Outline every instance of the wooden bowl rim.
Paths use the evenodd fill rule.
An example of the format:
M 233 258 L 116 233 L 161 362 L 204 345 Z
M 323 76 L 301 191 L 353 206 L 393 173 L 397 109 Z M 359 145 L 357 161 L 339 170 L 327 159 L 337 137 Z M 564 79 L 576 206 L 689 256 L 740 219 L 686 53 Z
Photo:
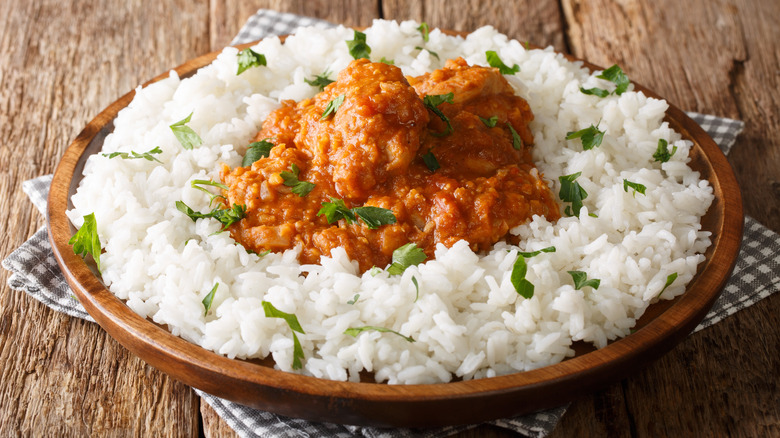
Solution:
M 436 426 L 471 423 L 553 407 L 615 381 L 666 351 L 686 336 L 702 320 L 724 286 L 735 264 L 742 236 L 743 220 L 742 200 L 734 173 L 722 152 L 705 131 L 682 111 L 670 104 L 666 118 L 684 138 L 693 141 L 713 170 L 710 181 L 723 209 L 708 214 L 722 213 L 722 220 L 713 233 L 713 248 L 710 256 L 699 268 L 699 273 L 683 295 L 666 310 L 639 330 L 598 350 L 538 369 L 491 378 L 423 385 L 395 385 L 333 381 L 281 371 L 247 361 L 230 359 L 183 340 L 136 314 L 106 288 L 82 258 L 74 254 L 68 241 L 74 231 L 65 214 L 71 184 L 82 176 L 74 174 L 86 149 L 102 130 L 111 124 L 119 111 L 130 103 L 135 93 L 131 91 L 110 105 L 90 121 L 65 152 L 55 172 L 48 201 L 47 225 L 54 254 L 68 282 L 90 315 L 115 339 L 150 364 L 187 384 L 223 398 L 280 414 L 314 420 L 380 426 Z M 221 51 L 215 51 L 190 60 L 174 69 L 182 77 L 210 63 Z M 474 407 L 458 417 L 430 414 L 435 404 L 439 409 Z M 650 90 L 634 82 L 635 89 L 651 97 L 660 98 Z M 580 61 L 593 71 L 603 68 L 564 54 L 570 60 Z M 145 83 L 143 87 L 168 77 L 167 71 Z M 474 403 L 493 402 L 480 410 Z M 258 42 L 235 46 L 241 50 Z M 418 414 L 427 412 L 429 417 L 421 419 Z

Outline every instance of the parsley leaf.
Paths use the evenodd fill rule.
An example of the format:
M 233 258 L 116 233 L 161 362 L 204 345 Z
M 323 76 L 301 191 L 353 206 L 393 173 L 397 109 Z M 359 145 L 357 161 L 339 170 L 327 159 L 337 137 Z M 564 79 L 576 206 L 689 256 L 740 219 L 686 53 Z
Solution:
M 304 80 L 307 84 L 313 86 L 318 87 L 320 91 L 324 90 L 325 86 L 330 85 L 328 84 L 332 83 L 336 81 L 329 79 L 330 72 L 326 69 L 322 74 L 316 75 L 313 80 L 305 79 Z
M 439 55 L 435 52 L 428 49 L 420 46 L 416 46 L 415 49 L 418 50 L 423 51 L 423 50 L 427 51 L 430 55 L 434 56 L 437 60 L 441 60 L 440 59 Z
M 265 139 L 258 142 L 253 142 L 249 144 L 246 153 L 242 160 L 242 167 L 246 167 L 250 166 L 255 162 L 262 158 L 268 157 L 272 148 L 274 147 L 274 144 Z
M 362 59 L 360 58 L 370 59 L 371 48 L 367 45 L 366 40 L 366 34 L 355 30 L 354 33 L 353 40 L 347 40 L 346 43 L 348 47 L 350 55 L 355 59 Z
M 392 211 L 384 208 L 372 206 L 363 206 L 361 207 L 356 207 L 352 209 L 353 213 L 358 217 L 371 229 L 375 229 L 382 225 L 394 224 L 397 220 Z
M 331 202 L 323 202 L 321 208 L 316 215 L 324 215 L 329 224 L 337 221 L 343 219 L 349 224 L 357 220 L 356 216 L 351 210 L 347 208 L 343 200 L 331 197 L 329 197 Z
M 296 315 L 281 311 L 274 307 L 273 304 L 267 301 L 262 301 L 261 303 L 266 317 L 273 318 L 280 318 L 285 320 L 293 333 L 294 348 L 293 351 L 293 360 L 292 369 L 302 369 L 302 364 L 301 360 L 305 357 L 300 342 L 297 337 L 296 332 L 303 334 L 305 334 L 298 320 Z
M 573 132 L 568 132 L 565 140 L 572 140 L 570 139 L 580 138 L 585 151 L 601 145 L 605 132 L 598 130 L 598 123 L 596 126 L 592 125 L 586 128 Z
M 656 297 L 657 298 L 659 298 L 668 287 L 677 279 L 678 275 L 676 272 L 667 276 L 667 279 L 665 285 Z
M 362 332 L 365 331 L 376 331 L 384 333 L 392 333 L 397 335 L 403 338 L 410 343 L 415 341 L 412 337 L 406 336 L 396 331 L 389 329 L 381 327 L 369 326 L 362 326 L 364 327 L 349 328 L 343 333 L 351 336 L 356 337 Z
M 570 202 L 571 206 L 566 208 L 565 213 L 570 216 L 578 216 L 583 205 L 582 200 L 586 199 L 588 195 L 586 191 L 574 180 L 581 175 L 581 172 L 576 172 L 575 174 L 560 176 L 559 179 L 561 186 L 559 193 L 559 198 L 564 202 Z
M 392 262 L 387 270 L 390 275 L 401 275 L 408 267 L 418 265 L 424 261 L 427 257 L 422 249 L 417 247 L 417 245 L 413 243 L 408 243 L 394 250 L 392 257 Z
M 555 246 L 551 246 L 549 247 L 543 248 L 539 250 L 530 252 L 519 252 L 519 255 L 523 256 L 525 258 L 529 258 L 533 257 L 542 253 L 552 253 L 556 252 L 556 250 Z
M 98 272 L 100 272 L 100 263 L 101 245 L 97 231 L 96 219 L 93 212 L 83 217 L 84 221 L 82 225 L 76 233 L 69 239 L 68 244 L 73 246 L 74 253 L 84 258 L 88 254 L 92 255 L 97 267 Z
M 239 52 L 238 57 L 238 64 L 237 75 L 239 75 L 248 69 L 252 67 L 261 66 L 267 66 L 265 55 L 254 52 L 252 49 L 248 48 Z
M 630 81 L 619 66 L 616 64 L 603 71 L 600 75 L 596 76 L 598 78 L 608 80 L 616 85 L 615 94 L 620 95 L 627 90 L 630 83 Z
M 486 57 L 488 63 L 491 67 L 498 68 L 501 74 L 510 75 L 519 72 L 520 68 L 516 63 L 511 67 L 508 66 L 503 62 L 495 51 L 485 51 Z
M 422 158 L 428 169 L 433 172 L 437 171 L 441 167 L 432 151 L 430 151 L 423 155 Z
M 327 105 L 320 119 L 323 120 L 327 118 L 331 115 L 335 114 L 339 107 L 342 105 L 345 98 L 345 94 L 341 94 L 335 98 L 330 101 Z
M 623 179 L 623 187 L 625 192 L 628 192 L 628 189 L 631 188 L 634 190 L 633 195 L 635 196 L 638 191 L 641 194 L 645 195 L 646 189 L 644 185 L 637 183 L 632 182 L 625 179 Z
M 158 163 L 162 163 L 161 161 L 151 155 L 155 154 L 159 154 L 163 152 L 159 146 L 147 151 L 149 152 L 139 153 L 132 151 L 130 153 L 124 152 L 114 152 L 109 154 L 103 153 L 102 155 L 111 159 L 117 157 L 117 156 L 123 159 L 145 159 L 149 161 L 157 161 Z
M 202 140 L 197 133 L 185 124 L 190 122 L 193 113 L 190 113 L 186 118 L 170 125 L 171 130 L 181 145 L 186 149 L 190 150 L 202 144 Z
M 586 88 L 580 87 L 580 91 L 584 94 L 589 95 L 593 95 L 597 96 L 601 98 L 607 97 L 610 93 L 610 92 L 604 89 L 593 87 L 595 88 L 584 89 Z
M 394 60 L 389 60 L 384 57 L 382 57 L 379 62 L 389 65 L 394 65 Z
M 423 98 L 424 105 L 442 120 L 446 123 L 447 127 L 445 131 L 441 133 L 433 133 L 431 134 L 437 137 L 441 137 L 449 134 L 453 132 L 453 128 L 448 117 L 437 107 L 443 103 L 453 103 L 454 94 L 451 92 L 443 95 L 428 95 Z
M 513 266 L 510 277 L 511 282 L 517 293 L 527 299 L 533 298 L 534 293 L 534 285 L 529 281 L 525 277 L 527 273 L 527 264 L 523 255 L 519 254 Z
M 176 201 L 176 208 L 193 220 L 193 222 L 200 218 L 212 218 L 217 220 L 224 225 L 220 232 L 225 230 L 234 223 L 242 219 L 246 214 L 246 206 L 234 204 L 231 208 L 221 209 L 214 209 L 208 213 L 203 213 L 195 211 L 191 208 L 181 201 Z
M 675 153 L 677 149 L 677 146 L 673 146 L 672 150 L 673 151 L 669 152 L 668 145 L 668 141 L 664 139 L 659 139 L 658 142 L 656 151 L 653 155 L 654 160 L 658 162 L 668 162 Z
M 419 298 L 419 285 L 417 280 L 415 276 L 412 276 L 411 279 L 415 287 L 416 291 L 416 296 L 414 302 L 416 302 Z
M 507 122 L 507 125 L 512 135 L 513 144 L 513 148 L 516 150 L 522 150 L 523 146 L 523 143 L 521 138 L 509 122 Z
M 600 285 L 600 279 L 587 279 L 587 273 L 582 271 L 567 271 L 571 276 L 574 282 L 574 286 L 576 290 L 580 290 L 584 287 L 590 286 L 594 289 L 598 289 Z
M 219 283 L 216 283 L 209 293 L 206 295 L 202 301 L 205 310 L 204 315 L 205 316 L 207 315 L 211 307 L 215 293 L 216 292 L 219 285 Z
M 296 164 L 292 163 L 290 172 L 286 171 L 281 172 L 280 175 L 283 179 L 283 184 L 288 187 L 291 187 L 293 193 L 301 197 L 305 196 L 313 190 L 316 184 L 305 181 L 300 181 L 298 177 L 300 170 Z
M 220 198 L 227 199 L 220 194 L 213 194 L 203 186 L 210 186 L 217 187 L 224 190 L 229 190 L 228 186 L 220 183 L 209 180 L 193 180 L 190 186 L 204 192 L 210 196 L 209 207 L 216 198 Z
M 429 40 L 429 27 L 427 23 L 426 22 L 422 22 L 421 24 L 417 29 L 421 34 L 424 42 L 428 42 Z
M 498 116 L 493 116 L 488 119 L 483 118 L 478 116 L 485 126 L 489 128 L 492 128 L 496 126 L 498 120 Z
M 351 300 L 347 301 L 347 304 L 353 305 L 359 300 L 360 296 L 359 292 L 358 294 L 355 294 Z

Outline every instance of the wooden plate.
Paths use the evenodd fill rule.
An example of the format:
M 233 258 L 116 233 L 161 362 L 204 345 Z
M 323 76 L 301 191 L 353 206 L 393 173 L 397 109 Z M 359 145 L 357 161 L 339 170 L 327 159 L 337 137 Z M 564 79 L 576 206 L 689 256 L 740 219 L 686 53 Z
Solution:
M 99 151 L 105 138 L 113 129 L 113 119 L 133 98 L 135 92 L 130 92 L 109 106 L 90 122 L 67 149 L 55 172 L 49 197 L 48 229 L 55 256 L 68 282 L 85 308 L 106 331 L 128 349 L 156 368 L 187 384 L 226 399 L 286 416 L 338 423 L 398 427 L 428 427 L 482 422 L 557 406 L 628 375 L 669 350 L 695 328 L 713 304 L 733 269 L 742 237 L 743 217 L 741 195 L 731 167 L 713 140 L 692 120 L 676 107 L 670 105 L 666 119 L 674 129 L 693 142 L 691 166 L 712 184 L 716 198 L 703 220 L 703 228 L 713 233 L 713 244 L 686 292 L 675 300 L 653 304 L 638 322 L 636 332 L 599 350 L 577 346 L 577 356 L 558 364 L 530 371 L 492 378 L 427 385 L 395 385 L 330 381 L 276 370 L 266 363 L 229 359 L 183 340 L 135 313 L 105 288 L 100 279 L 82 258 L 74 254 L 68 241 L 75 231 L 65 214 L 81 177 L 86 157 Z M 210 63 L 219 52 L 214 52 L 191 60 L 175 69 L 182 78 Z M 636 84 L 635 88 L 653 97 L 657 95 Z M 145 85 L 168 77 L 166 72 Z M 591 70 L 602 68 L 585 63 Z

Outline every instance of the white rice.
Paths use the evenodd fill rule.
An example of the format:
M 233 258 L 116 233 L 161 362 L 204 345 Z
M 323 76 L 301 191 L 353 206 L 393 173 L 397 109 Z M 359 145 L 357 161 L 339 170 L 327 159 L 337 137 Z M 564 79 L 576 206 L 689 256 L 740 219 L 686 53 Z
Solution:
M 529 103 L 536 117 L 531 126 L 536 141 L 534 160 L 557 196 L 560 176 L 582 171 L 578 181 L 588 194 L 580 218 L 564 217 L 553 224 L 540 217 L 511 231 L 523 238 L 519 248 L 499 242 L 488 254 L 474 254 L 465 242 L 437 249 L 436 259 L 391 277 L 386 273 L 357 275 L 357 265 L 338 249 L 318 265 L 300 265 L 293 250 L 261 257 L 246 252 L 211 218 L 194 222 L 174 207 L 179 200 L 200 211 L 209 211 L 207 196 L 189 186 L 192 179 L 216 179 L 219 162 L 238 167 L 249 141 L 281 99 L 311 98 L 318 90 L 303 81 L 329 69 L 334 76 L 352 60 L 343 41 L 353 39 L 352 29 L 302 29 L 282 43 L 278 38 L 267 38 L 252 48 L 267 58 L 267 67 L 252 68 L 237 77 L 237 49 L 225 48 L 215 62 L 184 81 L 175 75 L 138 91 L 133 101 L 115 120 L 115 131 L 105 141 L 103 152 L 130 151 L 143 152 L 160 145 L 162 164 L 143 160 L 109 159 L 98 154 L 88 160 L 69 218 L 79 227 L 83 216 L 94 212 L 105 253 L 101 256 L 103 281 L 138 314 L 168 326 L 175 335 L 232 358 L 274 357 L 277 368 L 292 372 L 293 338 L 283 319 L 265 317 L 260 303 L 267 300 L 280 310 L 296 315 L 306 333 L 298 335 L 305 355 L 302 373 L 328 379 L 357 381 L 361 370 L 374 372 L 377 380 L 400 384 L 447 382 L 455 376 L 465 379 L 489 377 L 546 366 L 573 355 L 572 342 L 582 340 L 600 347 L 626 334 L 662 290 L 670 273 L 679 276 L 660 296 L 668 300 L 683 293 L 710 243 L 708 232 L 701 231 L 700 221 L 713 199 L 712 187 L 686 165 L 691 144 L 662 121 L 667 104 L 630 89 L 622 95 L 603 98 L 582 94 L 578 88 L 613 86 L 551 50 L 531 50 L 486 26 L 462 39 L 433 30 L 425 44 L 414 22 L 377 21 L 366 32 L 372 60 L 391 59 L 408 75 L 417 75 L 442 67 L 446 59 L 462 56 L 471 64 L 486 65 L 485 50 L 495 50 L 507 65 L 519 64 L 521 72 L 506 78 Z M 517 295 L 509 277 L 518 252 L 555 246 L 558 251 L 529 258 L 527 278 L 536 287 L 530 300 Z M 193 112 L 190 126 L 203 138 L 203 146 L 184 150 L 168 127 Z M 579 140 L 565 141 L 566 134 L 596 124 L 606 132 L 602 146 L 585 152 Z M 600 288 L 575 290 L 568 270 L 578 270 L 601 280 Z M 660 165 L 651 158 L 661 137 L 679 149 L 669 162 Z M 354 338 L 343 333 L 348 327 L 381 326 L 415 338 L 414 344 L 394 334 L 366 331 Z M 623 178 L 647 186 L 646 195 L 623 191 Z M 210 313 L 204 317 L 203 298 L 219 283 Z M 413 281 L 419 282 L 419 300 Z

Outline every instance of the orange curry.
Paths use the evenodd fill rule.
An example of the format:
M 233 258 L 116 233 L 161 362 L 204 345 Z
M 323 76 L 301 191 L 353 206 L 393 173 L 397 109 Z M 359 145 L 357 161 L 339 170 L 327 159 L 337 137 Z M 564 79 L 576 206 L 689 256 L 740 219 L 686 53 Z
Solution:
M 399 67 L 359 59 L 338 74 L 338 79 L 313 98 L 298 102 L 286 101 L 266 119 L 255 140 L 270 139 L 275 145 L 268 156 L 247 167 L 230 168 L 223 164 L 221 175 L 228 204 L 246 205 L 246 217 L 229 228 L 233 238 L 252 251 L 279 251 L 299 246 L 302 263 L 317 263 L 335 247 L 344 247 L 351 259 L 358 261 L 360 270 L 389 265 L 394 250 L 412 241 L 432 259 L 437 243 L 449 246 L 464 238 L 475 251 L 487 250 L 497 241 L 508 238 L 508 230 L 539 214 L 556 221 L 560 208 L 532 162 L 530 150 L 534 138 L 527 125 L 534 117 L 526 101 L 514 94 L 513 89 L 497 69 L 469 65 L 462 59 L 448 60 L 444 68 L 418 77 L 404 77 Z M 331 224 L 318 211 L 333 198 L 343 200 L 347 208 L 373 206 L 391 210 L 397 222 L 371 229 L 360 221 L 349 223 L 343 219 Z M 284 184 L 281 172 L 290 172 L 294 165 L 299 169 L 298 180 L 315 184 L 310 192 L 301 197 Z M 423 97 L 453 93 L 451 101 L 436 106 L 451 124 L 451 133 L 445 120 L 424 104 Z M 343 101 L 335 112 L 323 117 L 329 103 L 343 94 Z M 423 160 L 433 155 L 438 168 Z

